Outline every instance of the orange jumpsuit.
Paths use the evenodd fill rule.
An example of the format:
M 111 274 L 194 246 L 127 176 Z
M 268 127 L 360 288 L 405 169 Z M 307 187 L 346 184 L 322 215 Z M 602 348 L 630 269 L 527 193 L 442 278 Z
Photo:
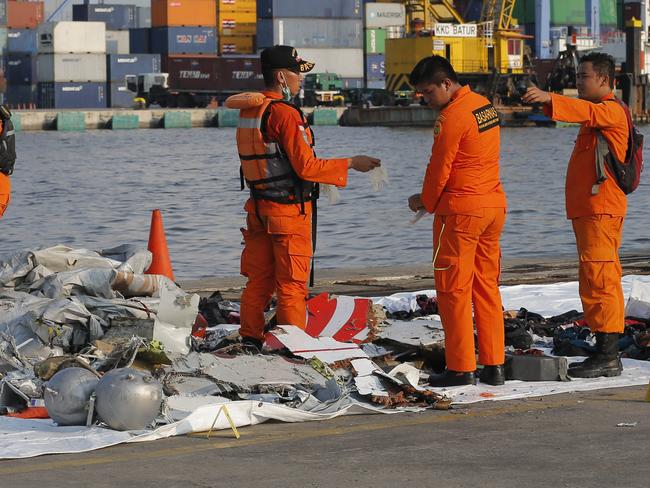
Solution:
M 278 301 L 276 316 L 279 324 L 291 324 L 304 329 L 306 324 L 306 311 L 307 283 L 309 277 L 312 252 L 312 237 L 311 202 L 304 203 L 305 214 L 301 214 L 301 204 L 283 204 L 262 200 L 254 201 L 250 198 L 244 206 L 247 213 L 247 229 L 242 229 L 245 245 L 241 259 L 241 273 L 248 278 L 241 300 L 241 336 L 264 340 L 264 311 L 275 291 Z M 296 110 L 284 104 L 274 104 L 271 108 L 266 127 L 267 142 L 277 141 L 283 149 L 297 175 L 304 180 L 344 187 L 347 181 L 349 159 L 317 159 L 306 138 L 303 121 Z M 262 92 L 269 98 L 281 99 L 275 92 Z
M 504 323 L 501 298 L 498 286 L 500 271 L 500 236 L 505 223 L 506 199 L 499 177 L 500 128 L 498 114 L 488 100 L 464 86 L 456 92 L 448 105 L 442 110 L 434 127 L 434 143 L 421 194 L 422 201 L 427 211 L 436 214 L 434 221 L 434 276 L 440 314 L 445 333 L 445 350 L 447 369 L 460 372 L 468 372 L 476 370 L 476 362 L 472 308 L 474 312 L 479 344 L 479 362 L 484 365 L 499 365 L 504 363 Z
M 627 208 L 627 198 L 611 175 L 600 185 L 597 194 L 593 194 L 592 187 L 596 181 L 596 129 L 600 130 L 619 160 L 624 160 L 628 144 L 629 131 L 625 111 L 613 99 L 613 94 L 608 94 L 600 104 L 553 94 L 551 103 L 545 110 L 555 120 L 577 123 L 581 126 L 567 170 L 565 193 L 567 217 L 572 220 L 579 259 L 579 290 L 586 321 L 593 332 L 620 333 L 624 331 L 624 300 L 621 283 L 622 273 L 618 252 L 621 243 L 623 224 Z
M 10 177 L 0 172 L 0 217 L 2 217 L 9 203 L 10 199 L 10 194 L 11 188 Z M 3 128 L 1 120 L 0 123 L 0 133 Z

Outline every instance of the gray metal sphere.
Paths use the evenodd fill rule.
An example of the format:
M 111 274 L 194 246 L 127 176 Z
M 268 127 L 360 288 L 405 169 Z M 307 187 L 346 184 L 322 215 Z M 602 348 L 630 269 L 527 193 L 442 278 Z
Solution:
M 88 402 L 98 382 L 97 376 L 84 368 L 73 367 L 60 370 L 45 384 L 44 393 L 45 406 L 51 418 L 59 425 L 85 425 L 88 413 Z
M 95 389 L 96 395 L 96 410 L 102 421 L 115 430 L 137 430 L 142 429 L 149 425 L 159 413 L 163 397 L 161 384 L 149 374 L 130 368 L 121 368 L 106 373 L 98 383 Z

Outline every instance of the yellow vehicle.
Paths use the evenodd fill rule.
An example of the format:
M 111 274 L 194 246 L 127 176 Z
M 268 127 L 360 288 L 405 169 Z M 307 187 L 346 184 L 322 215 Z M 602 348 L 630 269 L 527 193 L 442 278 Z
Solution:
M 386 39 L 386 88 L 393 93 L 403 93 L 412 89 L 408 83 L 408 76 L 415 64 L 424 57 L 435 55 L 443 56 L 451 62 L 463 83 L 468 84 L 475 90 L 491 99 L 496 104 L 508 105 L 518 103 L 520 93 L 524 91 L 532 70 L 524 41 L 529 37 L 513 30 L 514 21 L 512 15 L 516 0 L 485 0 L 480 22 L 466 24 L 448 0 L 404 0 L 407 17 L 407 37 L 400 39 Z

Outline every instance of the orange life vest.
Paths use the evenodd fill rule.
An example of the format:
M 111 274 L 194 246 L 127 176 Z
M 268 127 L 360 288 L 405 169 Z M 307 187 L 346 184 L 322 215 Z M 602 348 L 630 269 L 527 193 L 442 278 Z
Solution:
M 314 135 L 303 112 L 296 106 L 283 100 L 267 98 L 262 93 L 243 93 L 229 98 L 226 103 L 227 107 L 240 109 L 239 122 L 236 137 L 239 156 L 241 163 L 240 173 L 243 190 L 245 184 L 250 189 L 251 197 L 255 200 L 266 200 L 286 204 L 295 204 L 315 199 L 317 195 L 317 185 L 299 178 L 280 144 L 274 141 L 265 142 L 265 130 L 271 107 L 273 103 L 282 103 L 290 106 L 299 112 L 305 128 L 304 136 L 312 148 L 314 144 Z

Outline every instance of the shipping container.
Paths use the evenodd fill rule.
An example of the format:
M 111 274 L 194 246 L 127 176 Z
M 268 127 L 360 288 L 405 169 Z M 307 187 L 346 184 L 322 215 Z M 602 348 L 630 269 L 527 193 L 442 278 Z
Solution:
M 151 16 L 151 7 L 137 7 L 137 28 L 150 28 L 152 23 Z
M 155 53 L 186 54 L 216 54 L 218 47 L 217 43 L 216 30 L 210 27 L 155 27 L 151 29 L 151 50 Z
M 97 82 L 87 83 L 56 83 L 52 82 L 38 84 L 38 108 L 106 108 L 106 84 Z
M 551 0 L 551 25 L 563 25 L 582 26 L 587 24 L 586 6 L 586 2 L 582 1 Z
M 257 0 L 217 0 L 217 7 L 218 11 L 228 12 L 232 12 L 251 11 L 255 12 L 257 8 Z
M 131 52 L 130 47 L 130 32 L 127 30 L 106 30 L 106 54 L 128 54 Z
M 5 25 L 7 24 L 7 0 L 0 0 L 0 25 L 4 26 Z
M 36 56 L 26 53 L 9 53 L 5 56 L 4 67 L 5 77 L 9 86 L 16 85 L 30 85 L 36 82 L 37 80 Z
M 139 27 L 138 22 L 137 7 L 134 5 L 104 4 L 83 4 L 79 5 L 73 5 L 73 21 L 88 21 L 105 22 L 107 30 L 126 30 Z
M 365 35 L 365 50 L 367 54 L 381 54 L 385 53 L 385 43 L 387 34 L 385 29 L 367 29 Z
M 617 4 L 617 0 L 600 0 L 599 10 L 600 20 L 600 24 L 603 26 L 616 26 L 618 22 Z
M 361 20 L 351 19 L 295 19 L 289 18 L 277 19 L 260 19 L 258 24 L 257 43 L 257 48 L 266 48 L 277 44 L 288 45 L 298 48 L 363 48 L 363 26 Z
M 129 30 L 130 42 L 130 46 L 131 52 L 136 53 L 151 53 L 151 28 L 140 28 Z
M 381 80 L 385 79 L 385 54 L 370 54 L 366 56 L 366 80 Z
M 22 108 L 28 108 L 32 105 L 36 105 L 38 101 L 37 90 L 37 85 L 33 84 L 25 85 L 12 84 L 7 86 L 7 91 L 5 94 L 6 103 L 13 109 Z
M 38 28 L 39 53 L 105 53 L 106 49 L 106 43 L 105 24 L 102 22 L 51 22 L 42 24 Z
M 288 17 L 317 18 L 330 18 L 363 19 L 363 4 L 362 0 L 320 0 L 316 1 L 294 0 L 257 0 L 257 13 L 259 18 Z
M 343 88 L 350 89 L 364 88 L 364 80 L 361 78 L 342 78 L 342 84 Z
M 171 88 L 192 91 L 221 92 L 237 92 L 264 89 L 259 56 L 215 57 L 168 56 L 163 58 L 163 72 L 169 73 L 169 83 Z
M 217 23 L 220 35 L 226 35 L 230 36 L 239 35 L 255 35 L 257 30 L 257 16 L 255 11 L 248 12 L 219 12 L 217 18 Z
M 368 80 L 366 83 L 366 88 L 373 89 L 386 89 L 385 80 L 386 79 L 381 79 L 383 80 Z
M 255 52 L 255 36 L 219 36 L 219 54 L 251 54 Z
M 151 0 L 152 18 L 152 27 L 180 26 L 204 26 L 213 27 L 217 25 L 216 12 L 216 0 Z
M 37 64 L 38 82 L 106 82 L 106 56 L 103 54 L 39 54 L 37 60 Z
M 315 63 L 313 73 L 322 73 L 327 72 L 339 74 L 343 78 L 364 78 L 364 54 L 363 49 L 298 49 L 298 55 L 307 61 Z
M 9 29 L 7 33 L 7 51 L 11 53 L 36 53 L 38 50 L 38 34 L 36 30 L 32 29 Z
M 107 100 L 107 106 L 111 108 L 132 108 L 134 104 L 134 98 L 135 94 L 127 89 L 125 82 L 114 82 L 108 83 L 106 91 L 108 99 Z
M 384 27 L 405 25 L 406 17 L 405 7 L 403 4 L 393 3 L 366 3 L 366 28 L 380 28 Z
M 44 21 L 44 2 L 27 2 L 7 1 L 7 27 L 14 29 L 35 28 Z
M 107 56 L 107 80 L 110 82 L 124 82 L 126 75 L 135 75 L 143 73 L 157 73 L 161 71 L 161 58 L 159 54 L 137 54 L 119 55 L 111 54 Z

